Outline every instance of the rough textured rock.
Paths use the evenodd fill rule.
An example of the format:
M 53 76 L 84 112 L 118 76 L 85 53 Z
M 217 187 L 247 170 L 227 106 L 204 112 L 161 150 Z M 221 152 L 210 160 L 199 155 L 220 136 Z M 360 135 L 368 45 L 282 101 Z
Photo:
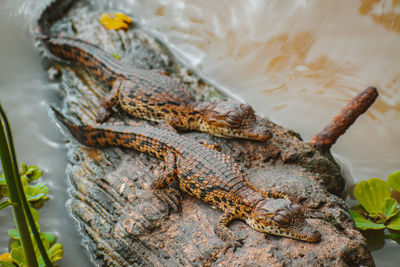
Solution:
M 160 170 L 160 161 L 138 152 L 117 148 L 96 149 L 84 147 L 68 135 L 68 155 L 70 163 L 67 173 L 71 183 L 69 191 L 71 196 L 70 208 L 78 221 L 86 244 L 95 264 L 102 266 L 127 266 L 131 265 L 160 266 L 208 266 L 339 266 L 374 265 L 365 240 L 355 228 L 344 202 L 339 196 L 344 187 L 344 180 L 330 154 L 316 151 L 303 142 L 297 134 L 266 120 L 274 134 L 273 139 L 265 143 L 242 140 L 226 140 L 195 132 L 184 133 L 191 138 L 211 140 L 220 144 L 223 152 L 232 155 L 243 167 L 252 182 L 257 186 L 285 191 L 299 198 L 303 204 L 313 208 L 313 212 L 320 215 L 321 219 L 310 219 L 310 223 L 322 233 L 322 240 L 316 244 L 272 236 L 264 236 L 240 221 L 234 222 L 230 228 L 239 236 L 247 236 L 244 246 L 235 252 L 229 251 L 224 256 L 218 253 L 223 244 L 214 234 L 213 227 L 221 213 L 198 200 L 184 194 L 181 214 L 168 214 L 167 207 L 154 196 L 149 189 L 151 182 Z M 54 32 L 77 36 L 100 46 L 111 53 L 117 53 L 125 64 L 134 64 L 147 69 L 165 69 L 195 93 L 198 98 L 220 97 L 213 88 L 203 82 L 183 67 L 176 64 L 167 51 L 138 27 L 134 27 L 127 31 L 107 31 L 97 22 L 101 10 L 95 10 L 80 2 L 65 18 L 53 27 Z M 72 117 L 77 118 L 84 124 L 94 124 L 100 98 L 109 90 L 80 66 L 60 64 L 52 62 L 51 73 L 61 73 L 60 84 L 64 111 Z M 128 123 L 137 121 L 118 111 L 110 120 Z

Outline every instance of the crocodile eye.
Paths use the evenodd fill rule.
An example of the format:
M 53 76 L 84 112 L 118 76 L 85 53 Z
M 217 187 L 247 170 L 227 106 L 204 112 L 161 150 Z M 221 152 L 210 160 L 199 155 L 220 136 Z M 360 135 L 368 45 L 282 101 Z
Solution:
M 285 216 L 282 214 L 276 214 L 273 218 L 273 220 L 279 224 L 280 225 L 284 225 L 282 226 L 289 225 L 291 221 L 290 218 L 290 217 Z
M 247 114 L 251 115 L 255 115 L 253 114 L 255 113 L 253 109 L 250 105 L 245 104 L 241 104 L 240 106 L 241 110 Z
M 234 111 L 234 112 L 229 113 L 226 119 L 226 121 L 229 125 L 233 127 L 237 127 L 241 126 L 243 122 L 243 118 L 239 112 Z
M 292 209 L 294 213 L 299 214 L 303 214 L 303 212 L 304 214 L 303 209 L 299 204 L 293 203 L 290 208 Z

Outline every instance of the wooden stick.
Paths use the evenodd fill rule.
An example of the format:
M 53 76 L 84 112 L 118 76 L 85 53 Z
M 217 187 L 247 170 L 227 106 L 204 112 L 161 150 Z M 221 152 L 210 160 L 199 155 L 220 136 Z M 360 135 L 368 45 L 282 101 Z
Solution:
M 375 87 L 368 87 L 353 98 L 349 104 L 343 108 L 337 116 L 335 116 L 328 126 L 327 126 L 320 132 L 313 137 L 309 142 L 312 146 L 318 149 L 323 150 L 329 150 L 339 137 L 345 133 L 347 129 L 351 126 L 360 115 L 367 111 L 370 106 L 372 105 L 379 94 Z

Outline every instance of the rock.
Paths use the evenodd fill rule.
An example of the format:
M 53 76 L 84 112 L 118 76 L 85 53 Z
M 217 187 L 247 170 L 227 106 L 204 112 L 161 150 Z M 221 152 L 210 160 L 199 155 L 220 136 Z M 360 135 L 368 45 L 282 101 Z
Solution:
M 149 189 L 151 182 L 160 170 L 160 161 L 138 152 L 117 148 L 94 149 L 82 146 L 68 134 L 68 156 L 70 162 L 67 175 L 71 182 L 69 207 L 79 224 L 86 245 L 94 263 L 100 266 L 128 266 L 132 265 L 159 266 L 311 266 L 374 266 L 373 260 L 362 235 L 356 230 L 345 203 L 339 196 L 344 188 L 344 180 L 337 165 L 330 154 L 317 151 L 303 142 L 298 134 L 265 120 L 269 124 L 274 135 L 273 139 L 267 142 L 222 139 L 196 132 L 182 133 L 191 138 L 207 140 L 221 144 L 222 152 L 230 155 L 241 164 L 252 182 L 258 187 L 285 191 L 299 199 L 302 204 L 312 208 L 312 213 L 321 218 L 308 220 L 322 235 L 320 243 L 309 243 L 282 237 L 266 236 L 252 229 L 244 222 L 236 221 L 229 227 L 239 236 L 246 237 L 243 248 L 239 248 L 233 253 L 230 249 L 224 256 L 218 253 L 224 243 L 213 233 L 213 227 L 222 213 L 197 199 L 183 195 L 182 212 L 168 214 L 167 207 L 154 196 Z M 200 99 L 210 95 L 221 96 L 215 89 L 175 62 L 166 49 L 136 26 L 126 31 L 107 31 L 98 22 L 101 11 L 90 8 L 83 3 L 78 3 L 64 18 L 53 27 L 53 32 L 78 37 L 98 45 L 107 51 L 119 55 L 123 64 L 131 64 L 148 69 L 164 69 L 181 81 Z M 63 110 L 71 117 L 79 119 L 83 124 L 94 124 L 100 99 L 109 89 L 93 78 L 88 71 L 77 65 L 69 65 L 52 62 L 52 70 L 61 70 L 60 86 L 62 90 Z M 110 121 L 127 123 L 138 122 L 121 111 L 113 115 Z

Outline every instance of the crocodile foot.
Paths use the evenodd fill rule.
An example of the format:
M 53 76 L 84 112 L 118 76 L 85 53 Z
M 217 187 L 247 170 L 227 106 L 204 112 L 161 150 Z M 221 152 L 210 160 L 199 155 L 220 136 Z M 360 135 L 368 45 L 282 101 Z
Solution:
M 159 189 L 153 189 L 153 192 L 159 199 L 167 204 L 169 208 L 171 208 L 176 212 L 180 212 L 181 210 L 180 203 L 181 197 L 180 192 L 176 189 L 168 187 L 169 188 Z
M 225 245 L 221 250 L 221 251 L 224 255 L 228 249 L 231 247 L 234 253 L 237 247 L 241 247 L 243 246 L 243 242 L 247 237 L 247 236 L 243 238 L 233 238 L 225 241 Z

